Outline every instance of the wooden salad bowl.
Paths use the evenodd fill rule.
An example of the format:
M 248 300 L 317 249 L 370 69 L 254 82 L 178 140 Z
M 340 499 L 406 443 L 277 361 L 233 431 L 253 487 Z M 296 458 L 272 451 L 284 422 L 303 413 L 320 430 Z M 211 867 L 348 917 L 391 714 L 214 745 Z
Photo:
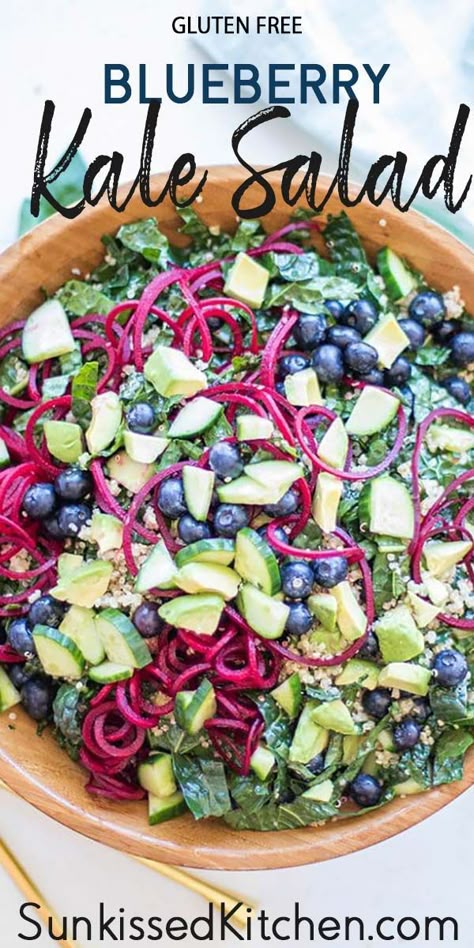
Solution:
M 200 868 L 239 870 L 291 867 L 321 861 L 363 849 L 411 827 L 437 811 L 466 790 L 474 780 L 474 753 L 468 755 L 464 780 L 415 796 L 399 799 L 370 814 L 321 826 L 276 832 L 234 831 L 218 819 L 195 822 L 189 815 L 149 828 L 145 803 L 112 803 L 89 795 L 84 789 L 85 775 L 81 767 L 70 760 L 47 731 L 38 738 L 35 724 L 20 707 L 14 709 L 15 721 L 7 711 L 0 719 L 0 776 L 8 786 L 45 813 L 74 830 L 117 849 L 174 864 Z M 72 267 L 87 272 L 98 264 L 103 252 L 100 236 L 116 231 L 121 224 L 152 215 L 136 195 L 121 215 L 102 202 L 71 221 L 57 215 L 32 230 L 0 256 L 0 325 L 24 316 L 42 300 L 41 287 L 51 293 L 71 276 Z M 349 212 L 370 257 L 387 242 L 426 276 L 429 283 L 443 291 L 459 284 L 468 309 L 474 310 L 473 256 L 470 250 L 445 231 L 413 211 L 402 215 L 387 202 L 379 209 L 364 201 Z M 243 177 L 242 169 L 234 166 L 212 168 L 200 202 L 194 207 L 207 223 L 231 230 L 237 225 L 230 198 Z M 177 233 L 179 220 L 169 201 L 155 209 L 162 230 L 178 245 L 187 241 Z M 290 211 L 278 195 L 275 210 L 263 221 L 268 231 L 287 223 Z M 342 209 L 338 197 L 332 196 L 325 213 L 337 213 Z M 167 176 L 157 174 L 152 180 L 156 193 L 161 192 Z

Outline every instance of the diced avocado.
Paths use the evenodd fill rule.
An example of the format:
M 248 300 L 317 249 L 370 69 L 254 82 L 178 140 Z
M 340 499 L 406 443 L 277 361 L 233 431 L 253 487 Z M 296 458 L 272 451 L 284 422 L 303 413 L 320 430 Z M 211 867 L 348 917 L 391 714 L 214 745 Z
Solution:
M 281 498 L 288 488 L 285 486 L 277 492 L 270 484 L 266 486 L 259 483 L 248 476 L 243 475 L 233 480 L 218 487 L 217 490 L 218 497 L 221 503 L 231 503 L 244 504 L 260 506 L 273 503 L 277 503 Z
M 223 598 L 215 594 L 206 594 L 205 593 L 180 596 L 171 600 L 160 607 L 159 614 L 169 624 L 202 634 L 212 635 L 217 629 L 225 603 Z
M 237 254 L 236 258 L 229 271 L 224 286 L 224 293 L 230 297 L 235 297 L 254 308 L 260 308 L 263 303 L 270 276 L 270 272 L 250 256 L 242 252 Z
M 174 818 L 186 812 L 187 808 L 183 795 L 180 790 L 165 798 L 156 798 L 153 794 L 149 794 L 148 801 L 148 813 L 149 825 L 153 826 Z
M 121 549 L 123 536 L 123 524 L 119 519 L 112 515 L 96 512 L 92 516 L 90 531 L 90 537 L 98 545 L 100 555 L 115 549 Z
M 66 613 L 59 627 L 60 631 L 75 642 L 88 663 L 92 665 L 97 665 L 105 660 L 105 652 L 96 628 L 94 611 L 90 608 L 72 605 Z
M 203 396 L 199 396 L 188 403 L 181 409 L 169 428 L 168 435 L 169 438 L 190 438 L 196 435 L 204 432 L 214 424 L 222 413 L 223 409 L 221 404 Z
M 378 252 L 377 257 L 377 264 L 379 272 L 383 278 L 387 289 L 388 294 L 393 301 L 396 302 L 409 294 L 416 288 L 417 284 L 415 276 L 408 268 L 400 257 L 390 247 L 385 247 Z
M 440 612 L 439 607 L 409 591 L 408 594 L 408 599 L 415 621 L 419 628 L 424 628 L 431 624 Z
M 107 467 L 109 476 L 131 493 L 138 493 L 145 485 L 155 472 L 155 467 L 151 464 L 145 464 L 131 460 L 124 451 L 120 451 L 107 460 Z
M 190 514 L 197 520 L 201 522 L 205 521 L 208 515 L 212 500 L 215 481 L 215 475 L 213 471 L 190 465 L 185 465 L 182 471 L 184 494 L 185 501 Z
M 91 400 L 92 418 L 85 435 L 88 449 L 92 455 L 96 455 L 111 445 L 117 435 L 122 419 L 122 408 L 119 397 L 115 392 L 108 391 L 97 395 Z
M 399 355 L 410 345 L 410 340 L 394 316 L 391 313 L 382 315 L 375 325 L 365 337 L 363 341 L 376 349 L 379 359 L 379 364 L 384 368 L 390 368 Z
M 341 633 L 346 640 L 350 642 L 355 641 L 363 635 L 366 629 L 367 623 L 367 618 L 357 599 L 350 583 L 347 580 L 338 584 L 332 588 L 332 595 L 336 598 L 337 606 L 337 623 Z
M 393 786 L 393 789 L 395 796 L 400 797 L 414 795 L 425 791 L 427 788 L 420 784 L 413 778 L 409 778 L 406 780 L 398 783 Z
M 348 764 L 352 763 L 356 756 L 361 744 L 364 739 L 364 735 L 345 735 L 343 738 L 343 752 L 342 763 L 347 766 Z
M 425 571 L 422 571 L 422 581 L 430 600 L 434 605 L 443 606 L 448 600 L 450 593 L 450 588 L 449 584 L 432 576 Z
M 77 554 L 63 553 L 58 557 L 57 565 L 58 579 L 63 580 L 73 574 L 77 569 L 83 565 L 84 561 L 82 556 Z
M 375 625 L 375 631 L 384 662 L 400 662 L 407 661 L 422 653 L 424 649 L 424 640 L 423 635 L 417 626 L 408 607 L 403 604 L 385 612 Z
M 176 566 L 180 568 L 190 562 L 203 562 L 218 563 L 222 565 L 227 566 L 233 562 L 235 555 L 235 545 L 233 540 L 224 538 L 213 538 L 194 542 L 184 547 L 177 552 L 175 558 Z
M 150 755 L 138 768 L 138 780 L 141 787 L 158 798 L 161 799 L 169 797 L 176 792 L 177 786 L 173 771 L 172 758 L 170 754 L 159 753 Z
M 177 395 L 181 395 L 189 397 L 206 388 L 207 382 L 205 374 L 194 366 L 184 353 L 179 350 L 164 346 L 157 346 L 144 365 L 144 373 L 145 377 L 163 397 L 169 397 Z
M 413 501 L 409 491 L 405 484 L 385 474 L 380 477 L 375 478 L 365 485 L 359 499 L 359 517 L 361 528 L 370 531 L 370 533 L 409 539 L 413 538 L 415 521 Z
M 261 417 L 256 415 L 246 415 L 242 414 L 237 417 L 236 422 L 236 436 L 239 441 L 268 440 L 272 438 L 274 431 L 273 424 L 270 419 Z
M 44 303 L 32 312 L 26 321 L 22 334 L 22 345 L 23 355 L 26 361 L 31 364 L 39 363 L 49 359 L 61 356 L 73 351 L 75 347 L 75 341 L 64 308 L 58 300 L 52 299 Z
M 451 452 L 458 455 L 467 454 L 474 450 L 474 432 L 469 429 L 456 427 L 442 424 L 433 424 L 428 430 L 426 437 L 427 444 L 431 452 L 438 450 Z
M 0 713 L 8 710 L 18 704 L 21 700 L 21 696 L 17 689 L 15 688 L 5 670 L 0 667 Z
M 61 579 L 56 587 L 51 590 L 51 595 L 59 600 L 68 602 L 70 604 L 92 608 L 97 600 L 107 592 L 113 569 L 112 563 L 104 560 L 94 560 L 85 562 L 73 573 Z
M 107 657 L 110 662 L 135 668 L 143 668 L 153 660 L 146 643 L 128 617 L 118 609 L 109 608 L 99 613 L 96 618 L 96 627 Z
M 82 430 L 78 424 L 63 421 L 51 420 L 47 420 L 44 424 L 44 432 L 49 453 L 54 457 L 66 464 L 72 464 L 77 461 L 83 452 L 82 434 Z
M 321 470 L 318 475 L 312 506 L 312 512 L 315 521 L 324 533 L 330 533 L 335 530 L 337 523 L 337 514 L 343 488 L 343 484 L 342 480 Z
M 304 472 L 301 465 L 291 461 L 271 460 L 261 461 L 245 465 L 243 473 L 259 484 L 265 487 L 271 487 L 278 493 L 282 490 L 284 494 L 295 481 L 303 477 Z
M 318 448 L 318 455 L 324 463 L 336 469 L 343 469 L 347 456 L 349 444 L 348 434 L 341 418 L 338 416 L 330 424 L 322 438 Z
M 271 691 L 271 695 L 274 699 L 283 709 L 292 720 L 299 712 L 302 701 L 302 688 L 300 676 L 296 672 Z
M 238 609 L 253 630 L 263 638 L 274 639 L 280 638 L 283 633 L 289 613 L 289 606 L 278 600 L 269 596 L 250 584 L 245 584 L 240 589 L 237 600 Z
M 317 705 L 315 701 L 308 701 L 305 705 L 298 721 L 289 752 L 289 761 L 306 764 L 319 754 L 325 751 L 329 742 L 329 731 L 316 723 L 313 718 L 313 713 Z
M 46 674 L 54 678 L 63 678 L 74 680 L 81 678 L 85 667 L 84 656 L 74 641 L 56 628 L 38 624 L 34 626 L 33 635 L 37 655 Z
M 205 592 L 215 593 L 226 600 L 232 600 L 237 594 L 240 582 L 240 577 L 233 569 L 216 563 L 196 562 L 191 562 L 181 568 L 174 576 L 174 584 L 184 591 L 191 594 Z
M 102 685 L 111 684 L 130 679 L 134 674 L 134 668 L 131 666 L 124 665 L 109 661 L 104 661 L 99 664 L 92 667 L 88 670 L 88 677 L 93 681 Z
M 8 466 L 10 462 L 10 458 L 8 450 L 4 440 L 0 438 L 0 470 Z
M 311 612 L 321 623 L 328 632 L 334 633 L 336 629 L 337 613 L 337 600 L 331 593 L 322 593 L 320 594 L 314 594 L 308 597 L 307 601 L 307 605 Z
M 379 669 L 375 663 L 361 659 L 354 658 L 347 661 L 341 673 L 336 678 L 334 683 L 338 686 L 348 685 L 359 682 L 364 689 L 373 690 L 377 686 L 379 674 Z
M 473 546 L 473 542 L 464 540 L 458 541 L 441 541 L 433 540 L 428 542 L 424 545 L 423 552 L 428 572 L 434 577 L 440 579 L 449 578 L 453 568 L 463 560 L 471 550 Z
M 432 672 L 428 668 L 406 662 L 391 662 L 381 670 L 379 677 L 379 686 L 408 692 L 423 697 L 428 693 L 431 676 Z
M 234 567 L 238 574 L 246 581 L 256 586 L 270 596 L 278 592 L 281 587 L 280 571 L 276 557 L 268 543 L 254 530 L 250 528 L 243 528 L 237 534 L 235 548 L 235 560 Z
M 260 744 L 253 753 L 250 760 L 250 766 L 260 781 L 265 781 L 275 766 L 275 756 L 270 749 L 261 744 Z
M 332 780 L 326 779 L 312 786 L 302 794 L 302 798 L 306 798 L 311 800 L 328 803 L 332 798 L 334 791 L 334 784 Z
M 169 438 L 165 437 L 159 437 L 126 430 L 124 433 L 124 444 L 125 450 L 129 458 L 133 461 L 145 464 L 152 464 L 165 450 L 169 444 Z
M 317 625 L 309 632 L 309 642 L 312 647 L 315 646 L 323 645 L 326 652 L 332 655 L 338 655 L 346 646 L 346 641 L 337 629 L 331 632 L 322 625 Z
M 342 700 L 338 699 L 322 703 L 313 710 L 312 717 L 316 723 L 325 728 L 345 735 L 357 733 L 357 729 L 349 710 Z
M 169 589 L 175 587 L 174 577 L 177 571 L 176 566 L 163 540 L 160 540 L 151 550 L 139 570 L 134 587 L 136 592 L 143 593 L 155 588 L 160 589 Z
M 364 759 L 362 765 L 362 772 L 370 775 L 376 777 L 379 770 L 379 766 L 377 762 L 376 753 L 375 751 L 371 751 Z
M 377 741 L 383 749 L 392 752 L 395 750 L 395 747 L 393 739 L 393 733 L 388 729 L 383 729 L 378 735 Z
M 396 415 L 400 404 L 400 400 L 393 395 L 370 385 L 366 385 L 359 396 L 346 423 L 346 430 L 348 434 L 362 437 L 369 436 L 382 431 L 392 422 Z
M 217 704 L 213 685 L 205 678 L 195 691 L 181 691 L 176 694 L 174 711 L 176 723 L 189 734 L 194 735 L 200 731 L 208 719 L 216 716 Z
M 305 407 L 307 406 L 324 404 L 324 400 L 322 396 L 317 375 L 313 368 L 307 368 L 296 373 L 287 375 L 284 381 L 285 394 L 287 399 L 292 405 Z

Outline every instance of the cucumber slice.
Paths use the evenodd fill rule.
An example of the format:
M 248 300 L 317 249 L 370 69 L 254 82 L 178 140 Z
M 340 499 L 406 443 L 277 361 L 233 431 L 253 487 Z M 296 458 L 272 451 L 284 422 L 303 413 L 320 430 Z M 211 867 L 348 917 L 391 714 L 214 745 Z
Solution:
M 396 415 L 400 404 L 400 400 L 393 395 L 372 386 L 365 386 L 356 403 L 346 423 L 346 430 L 349 435 L 368 436 L 382 431 L 392 422 Z
M 164 542 L 161 539 L 152 549 L 139 570 L 135 584 L 135 591 L 139 593 L 144 593 L 154 588 L 161 589 L 169 589 L 175 587 L 174 579 L 176 572 L 176 566 Z
M 365 336 L 363 341 L 371 345 L 377 351 L 379 364 L 384 368 L 390 368 L 395 360 L 410 344 L 410 340 L 394 316 L 390 313 L 382 316 L 378 321 L 370 332 Z
M 169 429 L 168 434 L 168 438 L 189 438 L 204 432 L 214 424 L 222 412 L 223 408 L 221 404 L 205 397 L 199 396 L 184 406 L 173 421 Z
M 205 722 L 216 714 L 217 706 L 213 685 L 205 678 L 196 691 L 181 691 L 176 694 L 174 711 L 177 724 L 190 735 L 196 735 L 203 727 Z
M 152 754 L 146 761 L 139 765 L 138 770 L 138 780 L 141 787 L 154 796 L 159 799 L 168 798 L 176 792 L 177 786 L 173 771 L 171 754 Z
M 240 589 L 237 600 L 237 604 L 240 612 L 253 630 L 263 638 L 272 639 L 280 638 L 284 631 L 289 612 L 288 605 L 269 596 L 251 584 L 246 584 Z
M 298 674 L 296 672 L 270 692 L 274 699 L 283 709 L 288 715 L 292 719 L 296 717 L 300 710 L 302 702 L 302 689 L 301 680 Z
M 179 791 L 177 791 L 169 797 L 163 799 L 156 797 L 152 794 L 149 794 L 148 802 L 149 804 L 149 825 L 154 826 L 183 814 L 187 809 L 183 794 Z
M 272 438 L 274 431 L 273 424 L 270 419 L 265 418 L 254 415 L 239 415 L 236 420 L 236 436 L 239 441 L 268 440 Z
M 184 495 L 186 504 L 191 515 L 198 521 L 204 522 L 207 518 L 212 500 L 215 480 L 215 475 L 213 471 L 208 470 L 189 465 L 185 465 L 182 471 Z
M 0 470 L 8 466 L 10 462 L 10 458 L 9 454 L 8 449 L 4 441 L 0 437 Z
M 303 476 L 304 472 L 301 466 L 295 462 L 275 460 L 267 460 L 246 465 L 244 468 L 244 473 L 259 484 L 265 487 L 274 489 L 277 492 L 283 491 L 284 494 L 294 482 Z
M 386 474 L 370 481 L 363 489 L 359 499 L 359 518 L 361 529 L 368 529 L 370 533 L 409 539 L 413 538 L 414 528 L 414 508 L 412 498 L 405 484 Z
M 161 606 L 159 610 L 160 617 L 173 626 L 180 627 L 201 634 L 212 635 L 217 629 L 225 603 L 223 597 L 210 593 L 203 593 L 177 597 Z
M 406 296 L 416 288 L 417 284 L 416 278 L 397 254 L 392 249 L 385 247 L 377 253 L 377 264 L 380 275 L 382 276 L 386 285 L 388 295 L 395 302 Z
M 64 678 L 74 680 L 81 678 L 85 667 L 85 659 L 75 642 L 69 637 L 65 635 L 58 629 L 43 625 L 34 625 L 33 636 L 38 657 L 45 672 L 53 678 Z
M 175 583 L 179 588 L 188 593 L 195 593 L 208 592 L 215 593 L 226 600 L 232 600 L 237 594 L 240 582 L 240 577 L 233 569 L 219 564 L 191 562 L 181 568 L 175 576 Z
M 30 314 L 23 329 L 22 338 L 22 344 L 23 356 L 28 363 L 34 364 L 72 352 L 75 348 L 75 341 L 64 308 L 58 300 L 52 299 L 45 302 Z
M 165 346 L 157 346 L 146 362 L 144 368 L 145 377 L 164 398 L 179 395 L 190 397 L 194 395 L 199 391 L 207 387 L 207 382 L 205 374 L 196 368 L 182 351 Z
M 137 462 L 146 464 L 153 463 L 165 450 L 169 444 L 169 439 L 165 437 L 159 437 L 126 430 L 124 433 L 124 444 L 126 452 L 130 459 Z
M 176 566 L 180 568 L 191 562 L 209 562 L 227 566 L 233 562 L 235 555 L 235 547 L 234 543 L 231 539 L 217 538 L 215 539 L 205 539 L 191 544 L 178 551 L 175 558 Z
M 100 664 L 90 669 L 88 673 L 89 678 L 95 682 L 102 684 L 107 684 L 129 679 L 133 676 L 135 670 L 131 667 L 115 663 L 109 661 L 105 661 Z
M 94 611 L 90 608 L 73 605 L 67 612 L 59 627 L 60 631 L 74 641 L 82 653 L 86 661 L 92 665 L 99 665 L 105 658 L 105 652 L 96 628 Z
M 117 609 L 110 608 L 101 612 L 96 618 L 97 629 L 108 659 L 115 664 L 139 668 L 143 668 L 151 662 L 152 658 L 148 647 L 129 618 Z
M 272 751 L 263 745 L 259 745 L 253 753 L 250 760 L 250 766 L 260 781 L 265 781 L 270 774 L 275 765 L 276 758 Z
M 281 498 L 288 488 L 286 485 L 280 491 L 276 491 L 273 487 L 263 485 L 248 476 L 241 476 L 217 488 L 218 497 L 221 503 L 229 503 L 246 504 L 254 506 L 262 506 L 272 503 L 277 503 Z
M 74 464 L 79 458 L 83 452 L 82 434 L 82 430 L 78 424 L 62 421 L 46 420 L 43 427 L 47 447 L 50 454 L 55 458 L 66 464 Z
M 250 528 L 243 528 L 237 533 L 235 551 L 235 569 L 243 579 L 257 587 L 270 596 L 278 592 L 281 587 L 281 581 L 278 563 L 273 551 L 266 541 L 254 530 Z
M 17 705 L 21 700 L 21 695 L 14 686 L 5 670 L 0 667 L 0 713 L 5 711 Z
M 305 705 L 298 721 L 289 752 L 289 761 L 305 764 L 326 749 L 329 742 L 329 731 L 317 724 L 313 719 L 313 712 L 317 706 L 316 701 L 308 701 Z
M 156 470 L 154 464 L 146 464 L 135 461 L 128 457 L 125 451 L 120 451 L 107 460 L 107 467 L 109 476 L 131 493 L 138 493 L 152 477 Z
M 328 427 L 319 445 L 318 451 L 318 455 L 325 464 L 337 469 L 343 469 L 347 456 L 349 444 L 348 434 L 341 418 L 337 417 Z

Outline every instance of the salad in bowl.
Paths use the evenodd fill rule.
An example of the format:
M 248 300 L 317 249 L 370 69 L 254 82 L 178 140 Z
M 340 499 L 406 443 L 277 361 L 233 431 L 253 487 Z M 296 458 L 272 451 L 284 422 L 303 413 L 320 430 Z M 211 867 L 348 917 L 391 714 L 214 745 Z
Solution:
M 183 232 L 191 238 L 185 250 L 172 247 L 153 218 L 123 225 L 114 237 L 104 236 L 105 259 L 92 273 L 78 273 L 25 319 L 3 327 L 0 340 L 0 520 L 2 531 L 0 554 L 0 708 L 14 725 L 18 703 L 79 762 L 89 793 L 118 802 L 146 799 L 151 826 L 190 811 L 195 818 L 221 817 L 236 830 L 272 830 L 312 825 L 365 813 L 393 800 L 461 779 L 465 754 L 474 742 L 474 695 L 470 678 L 474 655 L 474 434 L 472 381 L 474 332 L 458 287 L 442 295 L 389 247 L 381 249 L 372 267 L 350 219 L 343 213 L 322 224 L 303 215 L 268 236 L 257 222 L 241 222 L 233 235 L 206 227 L 190 208 L 181 211 Z M 317 253 L 312 236 L 322 230 L 326 253 Z

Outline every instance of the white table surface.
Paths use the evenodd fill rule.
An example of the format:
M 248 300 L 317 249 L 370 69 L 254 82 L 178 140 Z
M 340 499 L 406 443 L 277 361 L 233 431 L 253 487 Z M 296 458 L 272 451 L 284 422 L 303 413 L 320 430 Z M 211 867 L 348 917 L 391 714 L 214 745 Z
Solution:
M 161 62 L 201 62 L 200 55 L 188 39 L 171 36 L 166 15 L 150 0 L 140 0 L 132 6 L 122 0 L 74 3 L 70 0 L 48 0 L 19 2 L 5 5 L 1 14 L 0 75 L 2 86 L 0 116 L 4 133 L 0 151 L 1 189 L 0 248 L 14 240 L 19 202 L 29 191 L 42 105 L 47 96 L 57 103 L 50 156 L 58 154 L 72 133 L 85 104 L 93 109 L 93 122 L 83 150 L 89 161 L 100 151 L 115 147 L 126 153 L 124 181 L 136 174 L 145 107 L 134 104 L 104 107 L 102 95 L 103 62 L 153 63 L 158 78 Z M 307 868 L 266 872 L 200 873 L 203 877 L 259 902 L 272 915 L 286 912 L 297 899 L 314 916 L 362 915 L 368 926 L 379 915 L 457 916 L 460 926 L 459 948 L 472 946 L 472 857 L 473 843 L 472 796 L 465 795 L 442 812 L 400 836 L 361 853 Z M 33 810 L 30 806 L 0 791 L 0 832 L 29 870 L 58 914 L 94 915 L 101 899 L 112 913 L 121 906 L 138 915 L 182 914 L 190 920 L 202 907 L 202 901 L 117 852 L 81 838 Z M 248 112 L 244 107 L 189 105 L 163 109 L 153 170 L 167 169 L 180 152 L 191 149 L 203 165 L 231 161 L 230 133 Z M 22 900 L 6 875 L 0 870 L 0 947 L 13 948 L 26 943 L 18 938 L 18 909 Z M 312 145 L 305 134 L 275 127 L 270 138 L 255 138 L 249 152 L 256 161 L 264 144 L 264 156 L 273 162 Z M 178 12 L 189 13 L 198 6 L 185 1 Z M 53 945 L 45 935 L 34 944 Z M 162 945 L 175 944 L 164 938 Z

